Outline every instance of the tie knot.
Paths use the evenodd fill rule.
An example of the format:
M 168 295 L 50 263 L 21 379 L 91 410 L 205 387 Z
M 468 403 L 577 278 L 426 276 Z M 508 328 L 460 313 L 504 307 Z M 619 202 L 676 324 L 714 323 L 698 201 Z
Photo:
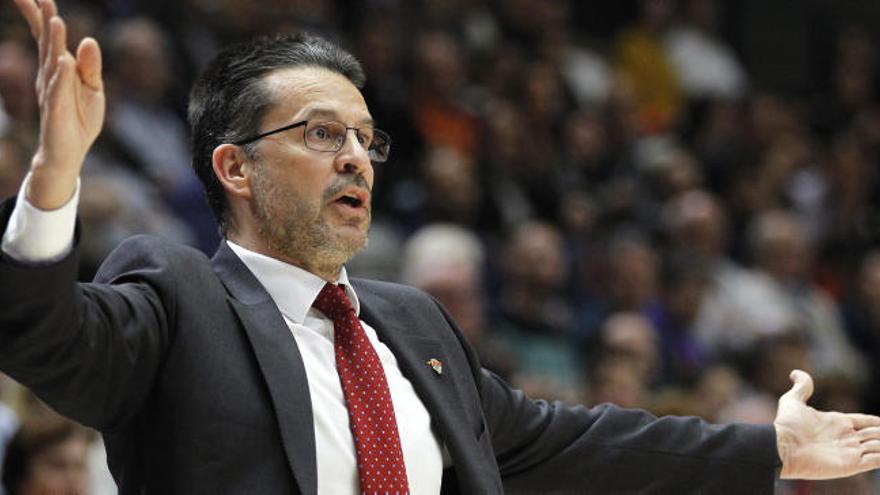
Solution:
M 343 288 L 337 284 L 333 284 L 328 282 L 324 286 L 313 303 L 312 306 L 320 311 L 330 318 L 334 320 L 340 316 L 346 315 L 350 311 L 354 310 Z

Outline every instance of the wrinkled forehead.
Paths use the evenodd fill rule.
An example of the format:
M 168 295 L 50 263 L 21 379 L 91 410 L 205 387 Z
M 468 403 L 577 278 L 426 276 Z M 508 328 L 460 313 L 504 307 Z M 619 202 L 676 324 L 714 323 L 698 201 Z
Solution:
M 372 121 L 367 105 L 360 91 L 343 75 L 322 67 L 306 66 L 278 69 L 267 74 L 263 79 L 263 87 L 269 97 L 271 102 L 263 119 L 264 123 L 279 123 L 317 118 L 340 121 L 348 125 L 362 125 Z

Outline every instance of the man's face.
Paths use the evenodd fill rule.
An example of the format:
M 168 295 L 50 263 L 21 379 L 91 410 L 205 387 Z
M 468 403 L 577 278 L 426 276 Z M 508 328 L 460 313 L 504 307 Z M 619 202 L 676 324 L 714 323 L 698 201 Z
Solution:
M 304 141 L 305 126 L 265 137 L 258 142 L 252 186 L 254 211 L 260 236 L 272 254 L 315 273 L 324 274 L 334 272 L 365 245 L 371 216 L 370 193 L 373 183 L 373 170 L 367 151 L 357 140 L 354 131 L 349 130 L 342 148 L 336 152 L 315 151 L 307 148 Z M 337 121 L 349 127 L 371 126 L 372 120 L 363 97 L 354 85 L 343 76 L 322 68 L 300 67 L 275 71 L 265 78 L 266 89 L 273 95 L 274 103 L 263 119 L 260 133 L 299 121 Z M 360 203 L 349 201 L 353 197 L 360 198 Z

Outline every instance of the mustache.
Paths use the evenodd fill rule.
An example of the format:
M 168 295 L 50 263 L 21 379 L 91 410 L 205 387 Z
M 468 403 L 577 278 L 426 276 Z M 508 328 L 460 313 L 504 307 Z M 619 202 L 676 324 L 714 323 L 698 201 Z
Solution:
M 371 198 L 372 194 L 372 189 L 362 175 L 348 175 L 340 177 L 324 191 L 323 196 L 324 202 L 328 201 L 338 194 L 344 189 L 353 185 L 366 190 Z

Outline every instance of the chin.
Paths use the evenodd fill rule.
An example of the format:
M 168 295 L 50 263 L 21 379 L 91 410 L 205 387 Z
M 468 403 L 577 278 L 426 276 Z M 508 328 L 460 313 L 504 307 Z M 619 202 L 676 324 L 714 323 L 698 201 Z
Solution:
M 349 232 L 340 233 L 336 238 L 334 243 L 338 252 L 342 253 L 346 259 L 346 261 L 363 249 L 368 243 L 366 232 L 361 231 L 356 233 Z

